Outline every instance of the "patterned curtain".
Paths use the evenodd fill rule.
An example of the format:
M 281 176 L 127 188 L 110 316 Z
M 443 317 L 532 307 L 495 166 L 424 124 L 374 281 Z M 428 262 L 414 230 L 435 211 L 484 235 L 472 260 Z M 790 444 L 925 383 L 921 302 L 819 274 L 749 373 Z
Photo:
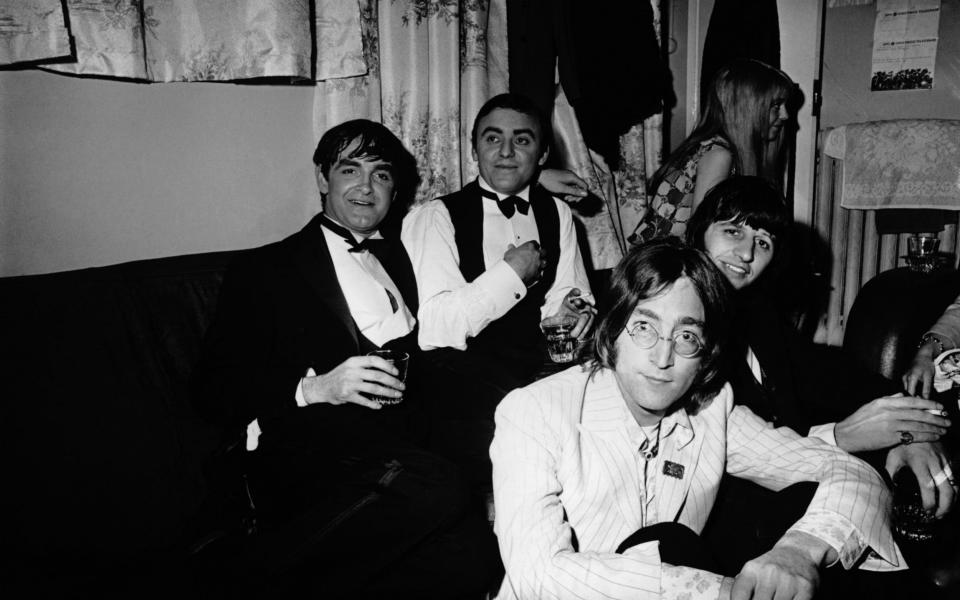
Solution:
M 71 54 L 70 41 L 60 0 L 35 0 L 28 2 L 0 2 L 0 65 L 37 61 L 67 57 Z
M 422 181 L 415 200 L 419 203 L 456 190 L 477 175 L 477 166 L 470 156 L 469 135 L 473 117 L 487 98 L 507 90 L 505 0 L 360 0 L 364 50 L 368 72 L 362 76 L 321 81 L 315 86 L 314 123 L 317 138 L 330 127 L 347 119 L 368 118 L 382 122 L 401 138 L 417 159 Z
M 59 0 L 17 0 L 16 8 L 0 7 L 0 65 L 44 60 L 44 68 L 59 72 L 161 82 L 184 81 L 219 81 L 269 77 L 306 80 L 364 74 L 358 2 L 333 0 L 65 0 L 66 15 Z M 313 33 L 310 21 L 312 7 L 315 14 Z

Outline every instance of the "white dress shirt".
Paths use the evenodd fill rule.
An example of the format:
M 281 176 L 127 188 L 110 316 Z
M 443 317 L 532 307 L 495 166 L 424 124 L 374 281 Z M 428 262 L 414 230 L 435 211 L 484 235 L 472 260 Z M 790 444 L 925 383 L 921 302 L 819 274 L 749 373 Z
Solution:
M 694 416 L 681 409 L 662 420 L 655 478 L 636 444 L 646 437 L 631 415 L 610 370 L 600 370 L 592 379 L 578 366 L 509 393 L 496 409 L 496 432 L 491 447 L 495 504 L 495 529 L 507 573 L 497 598 L 642 599 L 675 598 L 682 590 L 693 598 L 717 598 L 722 577 L 704 571 L 661 563 L 658 542 L 647 542 L 615 555 L 618 545 L 635 530 L 660 522 L 678 522 L 700 533 L 710 513 L 724 471 L 778 491 L 801 480 L 820 482 L 806 513 L 790 530 L 811 534 L 835 549 L 844 568 L 852 568 L 870 547 L 862 568 L 885 570 L 903 568 L 903 559 L 892 538 L 889 525 L 890 495 L 881 478 L 864 462 L 819 440 L 801 437 L 788 428 L 775 429 L 743 406 L 734 406 L 730 385 Z
M 324 227 L 323 231 L 338 280 L 353 319 L 362 335 L 378 346 L 408 334 L 412 331 L 417 322 L 405 304 L 401 293 L 376 257 L 368 251 L 350 252 L 351 245 L 339 235 Z M 397 304 L 397 311 L 393 311 L 387 291 L 392 295 Z M 378 231 L 369 237 L 383 239 Z M 354 236 L 358 242 L 363 240 L 358 236 Z
M 494 199 L 483 197 L 483 253 L 486 271 L 468 284 L 461 273 L 454 229 L 449 213 L 442 201 L 434 200 L 416 208 L 404 219 L 401 238 L 411 259 L 416 276 L 420 301 L 419 320 L 419 345 L 425 350 L 448 347 L 465 350 L 468 338 L 476 336 L 490 323 L 503 316 L 526 296 L 526 287 L 521 279 L 503 258 L 509 244 L 518 246 L 528 241 L 540 241 L 532 207 L 525 216 L 518 211 L 510 218 L 505 217 Z M 559 235 L 560 257 L 548 257 L 557 261 L 556 277 L 546 296 L 541 312 L 543 317 L 555 314 L 567 293 L 574 288 L 580 288 L 582 298 L 590 304 L 594 302 L 579 248 L 572 215 L 568 205 L 554 198 L 559 216 Z M 515 195 L 529 201 L 529 186 Z M 479 185 L 486 190 L 494 190 L 480 177 Z M 509 195 L 494 192 L 501 200 Z

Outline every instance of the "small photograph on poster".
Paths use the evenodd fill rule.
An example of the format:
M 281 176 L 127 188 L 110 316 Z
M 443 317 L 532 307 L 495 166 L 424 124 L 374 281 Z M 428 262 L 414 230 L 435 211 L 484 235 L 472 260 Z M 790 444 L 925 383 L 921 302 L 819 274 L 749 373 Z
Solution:
M 940 0 L 878 0 L 872 59 L 871 91 L 880 91 L 920 89 L 929 89 L 933 87 L 938 38 L 940 7 Z

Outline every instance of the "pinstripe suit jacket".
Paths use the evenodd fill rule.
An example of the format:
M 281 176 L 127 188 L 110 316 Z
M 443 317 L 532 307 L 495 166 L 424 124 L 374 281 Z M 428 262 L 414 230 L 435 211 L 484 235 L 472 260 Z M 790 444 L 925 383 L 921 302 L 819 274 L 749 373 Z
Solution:
M 867 568 L 892 569 L 903 563 L 888 524 L 890 496 L 879 476 L 865 463 L 817 439 L 803 438 L 787 428 L 775 429 L 744 407 L 734 405 L 729 385 L 695 416 L 680 410 L 662 420 L 658 471 L 646 495 L 656 519 L 645 521 L 640 507 L 644 496 L 644 461 L 634 441 L 639 430 L 628 410 L 611 371 L 602 369 L 592 378 L 579 366 L 509 393 L 496 410 L 496 433 L 491 447 L 496 513 L 496 530 L 507 574 L 498 598 L 660 598 L 662 568 L 673 569 L 672 575 L 694 580 L 704 573 L 681 567 L 661 566 L 657 543 L 640 544 L 619 556 L 613 552 L 630 533 L 656 522 L 676 521 L 700 533 L 711 509 L 724 470 L 777 491 L 799 481 L 821 482 L 807 512 L 792 528 L 815 535 L 837 549 L 844 567 L 852 567 L 868 547 L 873 550 L 863 565 Z M 668 476 L 661 471 L 667 461 L 682 467 L 682 477 Z

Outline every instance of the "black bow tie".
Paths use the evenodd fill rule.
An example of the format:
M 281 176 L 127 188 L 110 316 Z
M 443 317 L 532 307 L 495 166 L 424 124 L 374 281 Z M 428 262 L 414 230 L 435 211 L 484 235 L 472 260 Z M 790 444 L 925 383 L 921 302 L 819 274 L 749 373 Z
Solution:
M 345 240 L 350 246 L 347 252 L 358 252 L 369 251 L 375 253 L 383 247 L 387 240 L 369 237 L 359 242 L 355 238 L 352 233 L 342 226 L 336 223 L 324 214 L 320 214 L 319 217 L 322 225 Z
M 500 200 L 496 194 L 488 190 L 481 188 L 481 194 L 485 197 L 496 201 L 500 210 L 507 219 L 511 218 L 517 211 L 524 215 L 528 214 L 529 206 L 529 202 L 515 195 L 511 195 L 501 200 Z

